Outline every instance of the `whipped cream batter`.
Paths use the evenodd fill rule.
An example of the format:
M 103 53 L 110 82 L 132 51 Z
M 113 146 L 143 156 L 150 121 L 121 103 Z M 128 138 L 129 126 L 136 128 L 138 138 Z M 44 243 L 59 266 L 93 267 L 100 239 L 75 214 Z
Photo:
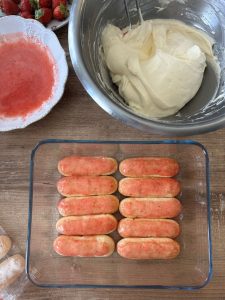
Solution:
M 110 24 L 105 27 L 102 34 L 102 44 L 104 53 L 104 57 L 114 83 L 118 86 L 120 94 L 132 110 L 141 115 L 148 117 L 165 117 L 176 113 L 188 102 L 193 98 L 201 86 L 207 61 L 217 65 L 212 48 L 214 40 L 205 33 L 180 21 L 168 19 L 156 19 L 145 21 L 140 25 L 130 30 L 122 30 Z

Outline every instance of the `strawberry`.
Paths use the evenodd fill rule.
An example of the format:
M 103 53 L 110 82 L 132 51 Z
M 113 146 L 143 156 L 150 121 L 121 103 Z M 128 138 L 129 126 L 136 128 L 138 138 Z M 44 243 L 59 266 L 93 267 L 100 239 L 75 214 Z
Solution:
M 59 21 L 61 21 L 67 18 L 69 14 L 69 12 L 67 8 L 68 7 L 63 4 L 61 4 L 55 8 L 53 12 L 53 16 L 54 18 L 55 19 Z
M 52 0 L 38 0 L 38 4 L 39 8 L 51 8 L 52 6 Z
M 26 11 L 31 13 L 32 12 L 37 8 L 37 4 L 35 0 L 21 0 L 21 2 L 20 7 L 21 11 Z
M 21 3 L 20 2 L 20 0 L 13 0 L 13 2 L 15 2 L 17 4 Z
M 20 14 L 21 17 L 28 19 L 33 19 L 33 15 L 28 11 L 22 11 Z
M 20 10 L 18 5 L 12 0 L 0 0 L 0 7 L 5 14 L 8 15 L 14 15 L 18 14 Z
M 46 25 L 51 21 L 52 17 L 52 10 L 49 8 L 41 8 L 35 11 L 35 19 L 39 21 L 43 24 Z
M 60 4 L 64 4 L 66 7 L 67 3 L 67 0 L 52 0 L 52 7 L 53 11 L 57 6 L 60 6 Z

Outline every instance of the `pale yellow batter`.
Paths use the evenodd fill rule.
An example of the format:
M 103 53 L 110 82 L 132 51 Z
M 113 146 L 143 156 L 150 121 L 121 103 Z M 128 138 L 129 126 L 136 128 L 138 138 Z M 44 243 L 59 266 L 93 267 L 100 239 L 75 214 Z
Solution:
M 129 105 L 131 109 L 141 115 L 149 117 L 163 117 L 171 115 L 178 111 L 189 101 L 195 96 L 201 85 L 206 65 L 206 60 L 216 63 L 216 59 L 213 54 L 212 48 L 214 41 L 208 35 L 203 32 L 176 20 L 166 19 L 167 20 L 157 19 L 144 22 L 135 28 L 127 31 L 126 34 L 118 28 L 112 25 L 107 25 L 102 34 L 102 42 L 105 60 L 110 72 L 113 82 L 118 86 L 120 94 Z

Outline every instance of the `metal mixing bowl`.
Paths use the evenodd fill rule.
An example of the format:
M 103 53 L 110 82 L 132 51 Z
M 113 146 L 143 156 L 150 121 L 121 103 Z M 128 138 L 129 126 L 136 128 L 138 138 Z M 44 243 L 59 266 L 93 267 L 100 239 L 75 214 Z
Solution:
M 156 119 L 150 119 L 139 116 L 130 110 L 118 93 L 118 89 L 112 82 L 101 54 L 101 33 L 105 26 L 110 23 L 123 28 L 128 25 L 128 21 L 125 11 L 123 0 L 74 0 L 69 23 L 69 46 L 72 63 L 77 74 L 84 87 L 92 98 L 106 111 L 111 115 L 134 127 L 138 128 L 145 131 L 160 133 L 166 135 L 175 135 L 180 136 L 197 134 L 211 131 L 225 126 L 225 104 L 224 89 L 225 45 L 225 0 L 140 0 L 140 4 L 144 20 L 156 18 L 168 18 L 181 20 L 206 32 L 215 39 L 216 43 L 213 49 L 219 60 L 221 68 L 221 77 L 219 81 L 210 65 L 206 69 L 202 85 L 196 96 L 181 110 L 175 115 L 166 118 Z M 132 24 L 138 23 L 138 15 L 134 0 L 127 0 L 128 3 Z

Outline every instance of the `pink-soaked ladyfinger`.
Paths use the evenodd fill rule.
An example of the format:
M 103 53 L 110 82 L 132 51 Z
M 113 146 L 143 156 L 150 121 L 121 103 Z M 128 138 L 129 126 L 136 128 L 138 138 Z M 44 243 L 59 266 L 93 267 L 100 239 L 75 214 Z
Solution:
M 180 192 L 180 190 L 181 190 L 179 181 L 173 178 L 163 178 L 149 177 L 147 178 L 123 178 L 119 183 L 119 191 L 122 195 L 126 196 L 135 197 L 173 197 L 177 196 Z
M 173 218 L 177 216 L 181 213 L 182 206 L 180 202 L 180 201 L 175 198 L 124 198 L 120 203 L 119 209 L 121 214 L 126 217 L 133 218 L 169 218 Z
M 58 166 L 58 170 L 61 174 L 65 176 L 80 175 L 109 175 L 115 173 L 118 167 L 118 165 L 117 161 L 113 158 L 101 156 L 78 156 L 72 155 L 74 156 L 70 156 L 66 157 L 59 161 Z
M 103 195 L 101 196 L 97 196 L 75 197 L 71 197 L 65 198 L 59 201 L 57 206 L 59 213 L 63 216 L 71 216 L 75 215 L 79 216 L 86 215 L 105 214 L 109 214 L 113 213 L 117 211 L 119 207 L 119 201 L 117 197 L 113 195 Z
M 168 238 L 124 238 L 119 241 L 117 245 L 117 251 L 119 255 L 125 258 L 130 259 L 171 259 L 177 257 L 180 252 L 180 246 L 177 242 L 172 239 Z
M 146 177 L 150 176 L 159 177 L 172 177 L 178 174 L 179 170 L 179 166 L 178 162 L 174 159 L 173 158 L 161 157 L 139 157 L 135 158 L 129 158 L 122 161 L 119 166 L 119 170 L 122 175 L 129 177 Z
M 107 234 L 113 232 L 117 227 L 117 221 L 115 217 L 110 214 L 102 214 L 100 215 L 77 216 L 73 216 L 63 217 L 58 220 L 56 224 L 56 229 L 59 234 L 68 235 L 76 235 L 80 236 L 85 235 L 96 235 Z
M 112 238 L 106 235 L 86 236 L 67 236 L 61 235 L 56 238 L 53 244 L 53 247 L 56 253 L 63 256 L 86 257 L 106 257 L 110 256 L 113 252 L 115 248 L 115 244 Z
M 180 232 L 180 227 L 178 223 L 176 221 L 168 219 L 137 219 L 125 218 L 121 220 L 120 221 L 118 225 L 118 232 L 121 236 L 125 238 L 130 237 L 167 237 L 174 238 L 178 236 Z
M 57 186 L 58 192 L 62 195 L 66 197 L 77 196 L 100 195 L 110 194 L 114 193 L 117 189 L 118 184 L 116 179 L 114 177 L 110 176 L 70 176 L 66 177 L 63 177 L 57 182 Z

